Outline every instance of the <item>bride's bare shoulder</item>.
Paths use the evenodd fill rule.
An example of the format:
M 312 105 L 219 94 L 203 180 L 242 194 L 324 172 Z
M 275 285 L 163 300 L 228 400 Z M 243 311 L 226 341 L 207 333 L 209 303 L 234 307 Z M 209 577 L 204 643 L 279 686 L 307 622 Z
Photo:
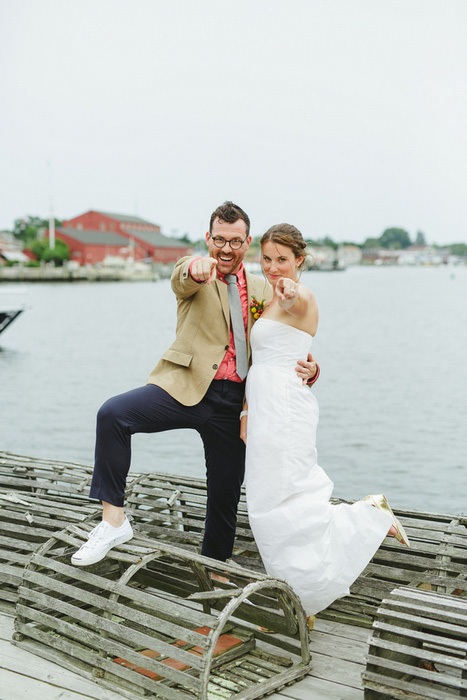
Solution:
M 316 297 L 312 290 L 307 287 L 302 283 L 300 283 L 300 291 L 305 299 L 306 299 L 310 307 L 316 308 L 317 310 L 317 302 Z

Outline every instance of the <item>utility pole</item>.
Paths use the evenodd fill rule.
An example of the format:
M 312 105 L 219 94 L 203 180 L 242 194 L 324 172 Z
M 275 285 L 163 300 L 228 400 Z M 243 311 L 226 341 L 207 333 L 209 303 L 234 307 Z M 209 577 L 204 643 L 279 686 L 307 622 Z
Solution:
M 55 221 L 53 207 L 53 199 L 52 176 L 52 168 L 50 158 L 48 161 L 49 185 L 49 246 L 52 251 L 55 247 Z

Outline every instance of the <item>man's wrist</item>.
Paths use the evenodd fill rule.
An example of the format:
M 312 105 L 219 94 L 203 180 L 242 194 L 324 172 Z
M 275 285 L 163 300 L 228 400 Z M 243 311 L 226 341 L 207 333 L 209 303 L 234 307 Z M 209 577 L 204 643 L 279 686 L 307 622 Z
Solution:
M 189 272 L 190 276 L 193 280 L 199 284 L 201 284 L 205 282 L 206 281 L 195 277 L 193 274 L 192 269 L 194 263 L 199 260 L 202 259 L 200 255 L 199 257 L 194 258 L 191 262 L 189 268 Z

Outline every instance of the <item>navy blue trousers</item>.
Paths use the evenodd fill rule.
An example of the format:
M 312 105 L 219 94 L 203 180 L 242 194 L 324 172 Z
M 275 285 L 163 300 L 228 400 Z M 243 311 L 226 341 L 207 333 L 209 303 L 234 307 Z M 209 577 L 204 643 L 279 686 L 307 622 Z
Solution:
M 117 506 L 123 506 L 126 481 L 131 459 L 131 436 L 136 433 L 153 433 L 180 428 L 191 428 L 197 430 L 203 441 L 206 464 L 207 488 L 207 505 L 202 554 L 223 561 L 231 556 L 235 536 L 237 509 L 244 474 L 245 446 L 239 436 L 240 426 L 239 416 L 244 398 L 244 385 L 226 380 L 214 380 L 201 402 L 193 406 L 185 406 L 174 399 L 160 387 L 150 384 L 111 398 L 103 404 L 98 413 L 94 472 L 89 496 Z

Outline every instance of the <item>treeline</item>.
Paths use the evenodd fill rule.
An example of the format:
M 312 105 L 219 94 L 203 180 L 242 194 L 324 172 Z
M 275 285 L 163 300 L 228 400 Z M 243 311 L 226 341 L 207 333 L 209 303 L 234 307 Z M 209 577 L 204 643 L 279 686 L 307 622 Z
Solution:
M 412 245 L 423 246 L 427 245 L 425 234 L 419 230 L 413 240 L 412 240 L 408 232 L 401 228 L 387 228 L 379 238 L 368 238 L 361 244 L 349 241 L 338 243 L 328 237 L 321 239 L 311 239 L 307 240 L 310 246 L 327 246 L 336 250 L 340 245 L 353 245 L 363 249 L 383 249 L 398 250 L 405 249 Z M 434 248 L 448 249 L 452 255 L 463 256 L 467 256 L 467 243 L 453 243 L 440 246 L 434 243 Z
M 405 249 L 412 245 L 423 246 L 427 245 L 425 234 L 419 230 L 413 240 L 405 229 L 392 227 L 386 229 L 378 238 L 374 237 L 368 238 L 362 243 L 357 243 L 353 241 L 346 241 L 336 242 L 331 237 L 317 238 L 306 238 L 307 244 L 311 247 L 316 246 L 320 247 L 324 246 L 337 250 L 340 245 L 350 245 L 358 247 L 361 249 L 383 249 L 398 250 Z M 463 256 L 467 256 L 467 243 L 453 243 L 440 246 L 434 243 L 433 247 L 439 249 L 448 249 L 452 255 Z M 259 246 L 260 236 L 253 239 L 253 246 Z
M 48 238 L 45 238 L 45 232 L 49 227 L 49 220 L 38 217 L 30 216 L 21 219 L 16 219 L 14 225 L 13 233 L 15 237 L 23 242 L 23 248 L 31 251 L 36 258 L 38 262 L 52 262 L 59 267 L 70 258 L 70 253 L 69 246 L 59 238 L 55 238 L 55 247 L 51 250 Z M 62 226 L 62 221 L 55 219 L 55 228 Z M 32 260 L 30 264 L 35 264 Z

